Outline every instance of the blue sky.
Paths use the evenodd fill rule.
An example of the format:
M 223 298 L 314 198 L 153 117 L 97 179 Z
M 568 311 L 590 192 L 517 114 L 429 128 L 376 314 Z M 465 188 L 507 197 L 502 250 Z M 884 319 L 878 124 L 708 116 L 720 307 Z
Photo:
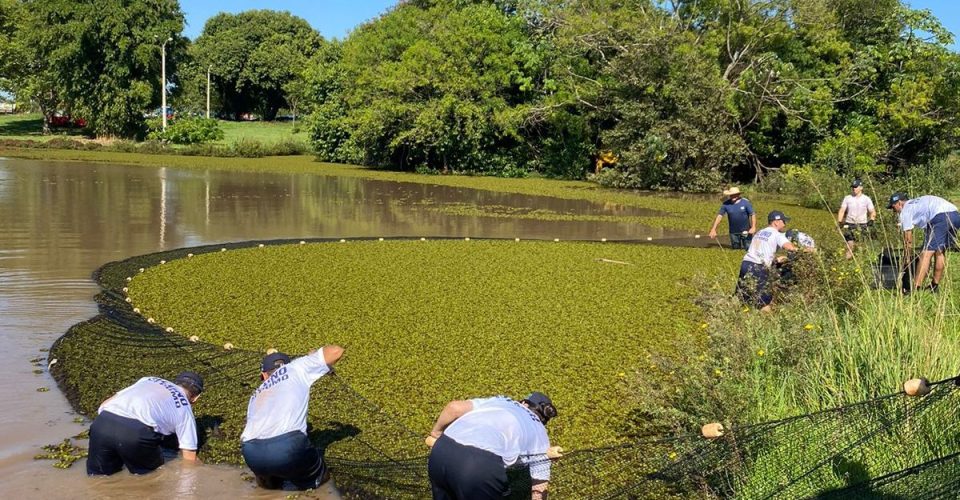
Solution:
M 192 39 L 196 38 L 200 33 L 206 20 L 221 11 L 238 12 L 253 9 L 287 10 L 305 19 L 326 38 L 344 38 L 355 26 L 384 12 L 395 4 L 396 0 L 236 0 L 229 3 L 209 0 L 181 0 L 181 6 L 186 15 L 188 25 L 184 34 Z M 930 9 L 955 36 L 960 32 L 960 3 L 956 0 L 907 0 L 911 6 L 918 9 Z M 952 49 L 960 51 L 960 45 L 955 41 Z

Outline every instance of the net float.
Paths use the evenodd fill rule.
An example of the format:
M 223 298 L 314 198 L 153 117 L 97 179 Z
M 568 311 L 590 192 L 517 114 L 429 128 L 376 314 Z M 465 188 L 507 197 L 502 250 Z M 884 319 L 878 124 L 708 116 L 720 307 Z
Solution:
M 701 431 L 702 436 L 708 439 L 714 439 L 723 436 L 724 432 L 724 426 L 720 423 L 715 422 L 713 423 L 709 423 L 702 426 Z
M 171 327 L 168 327 L 164 330 L 168 333 L 173 333 L 174 331 L 175 330 Z
M 151 318 L 147 318 L 147 322 L 150 324 L 155 324 L 155 322 L 154 318 L 150 317 Z
M 278 350 L 274 348 L 270 348 L 265 351 L 266 356 L 267 355 L 274 354 L 278 352 Z
M 126 297 L 125 300 L 127 303 L 131 303 L 132 301 L 133 300 L 129 297 Z
M 226 350 L 232 350 L 234 347 L 232 343 L 228 342 L 224 344 L 223 347 Z
M 905 393 L 910 396 L 920 397 L 930 393 L 931 389 L 929 385 L 929 381 L 925 378 L 915 378 L 907 381 L 902 385 Z
M 197 335 L 193 335 L 189 337 L 189 340 L 192 342 L 197 342 L 199 341 L 199 337 Z
M 138 308 L 134 308 L 133 311 L 134 313 L 138 314 L 140 313 L 140 309 Z
M 195 255 L 192 253 L 188 253 L 187 256 L 187 258 L 191 258 Z

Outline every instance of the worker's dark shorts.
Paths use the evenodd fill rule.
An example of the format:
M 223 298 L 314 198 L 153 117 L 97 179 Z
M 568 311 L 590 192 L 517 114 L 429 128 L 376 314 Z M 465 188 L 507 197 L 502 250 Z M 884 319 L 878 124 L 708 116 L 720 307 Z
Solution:
M 843 226 L 843 234 L 845 241 L 850 242 L 857 241 L 865 237 L 869 227 L 867 224 L 863 224 L 845 223 Z
M 738 233 L 731 233 L 730 235 L 731 249 L 748 249 L 752 241 L 753 235 L 749 233 L 745 234 L 737 232 Z
M 323 482 L 326 468 L 321 451 L 313 446 L 306 435 L 299 431 L 293 431 L 272 438 L 248 440 L 242 443 L 242 454 L 247 465 L 255 475 L 258 483 L 261 487 L 269 489 L 304 490 L 319 487 Z
M 460 444 L 443 434 L 433 446 L 428 462 L 428 472 L 434 500 L 468 500 L 501 499 L 509 494 L 509 485 L 506 471 L 502 458 L 493 453 L 473 447 Z
M 142 474 L 150 472 L 161 466 L 164 462 L 161 446 L 164 436 L 137 420 L 118 416 L 109 412 L 102 412 L 95 419 L 90 428 L 89 455 L 87 461 L 87 475 L 109 475 L 118 472 L 125 466 L 131 473 Z
M 938 214 L 931 220 L 929 225 L 925 229 L 925 242 L 923 247 L 925 251 L 942 251 L 954 248 L 957 242 L 957 232 L 960 227 L 960 213 L 956 211 Z
M 769 305 L 772 301 L 772 292 L 769 278 L 770 270 L 764 265 L 746 261 L 742 261 L 735 292 L 744 303 L 752 305 L 759 308 Z

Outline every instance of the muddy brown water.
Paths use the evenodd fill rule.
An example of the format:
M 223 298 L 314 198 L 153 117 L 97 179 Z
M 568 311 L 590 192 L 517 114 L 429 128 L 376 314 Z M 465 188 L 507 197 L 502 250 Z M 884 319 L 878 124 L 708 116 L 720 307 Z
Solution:
M 516 214 L 543 209 L 557 214 L 644 215 L 650 212 L 617 205 L 419 184 L 299 174 L 289 175 L 244 173 L 10 159 L 0 159 L 0 338 L 3 342 L 0 360 L 7 376 L 0 389 L 5 408 L 0 414 L 0 473 L 5 498 L 281 498 L 285 495 L 258 490 L 241 478 L 242 468 L 210 465 L 190 466 L 174 460 L 153 474 L 138 478 L 124 472 L 108 478 L 86 478 L 83 459 L 67 470 L 54 469 L 49 461 L 32 460 L 42 445 L 56 443 L 83 430 L 89 423 L 81 424 L 47 372 L 36 374 L 31 359 L 46 356 L 45 350 L 73 324 L 95 315 L 93 270 L 107 262 L 166 249 L 239 240 L 312 237 L 434 236 L 565 239 L 654 239 L 676 243 L 695 243 L 686 233 L 620 222 L 552 221 L 455 214 L 437 207 L 476 207 L 488 213 Z M 336 498 L 335 492 L 323 492 L 322 498 Z

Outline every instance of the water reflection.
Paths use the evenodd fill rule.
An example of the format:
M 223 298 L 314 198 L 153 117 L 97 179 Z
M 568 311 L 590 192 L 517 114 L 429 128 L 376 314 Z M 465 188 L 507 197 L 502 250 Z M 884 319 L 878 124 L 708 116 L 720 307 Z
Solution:
M 59 391 L 37 392 L 37 387 L 55 387 L 53 380 L 30 362 L 71 325 L 96 314 L 92 298 L 97 290 L 89 278 L 92 270 L 109 261 L 170 248 L 236 240 L 309 237 L 414 236 L 593 239 L 677 238 L 685 234 L 618 222 L 574 221 L 541 221 L 501 217 L 453 215 L 437 208 L 464 207 L 505 214 L 522 214 L 533 210 L 594 216 L 645 215 L 641 210 L 610 204 L 506 194 L 439 186 L 308 175 L 245 174 L 160 168 L 0 159 L 0 341 L 0 363 L 7 368 L 7 382 L 0 387 L 0 395 L 8 408 L 0 414 L 0 466 L 5 496 L 67 498 L 85 497 L 200 498 L 282 496 L 258 491 L 239 478 L 240 469 L 224 467 L 183 468 L 177 461 L 155 474 L 135 479 L 128 474 L 94 480 L 84 477 L 82 461 L 67 471 L 54 470 L 49 463 L 30 460 L 41 445 L 52 443 L 82 431 Z

